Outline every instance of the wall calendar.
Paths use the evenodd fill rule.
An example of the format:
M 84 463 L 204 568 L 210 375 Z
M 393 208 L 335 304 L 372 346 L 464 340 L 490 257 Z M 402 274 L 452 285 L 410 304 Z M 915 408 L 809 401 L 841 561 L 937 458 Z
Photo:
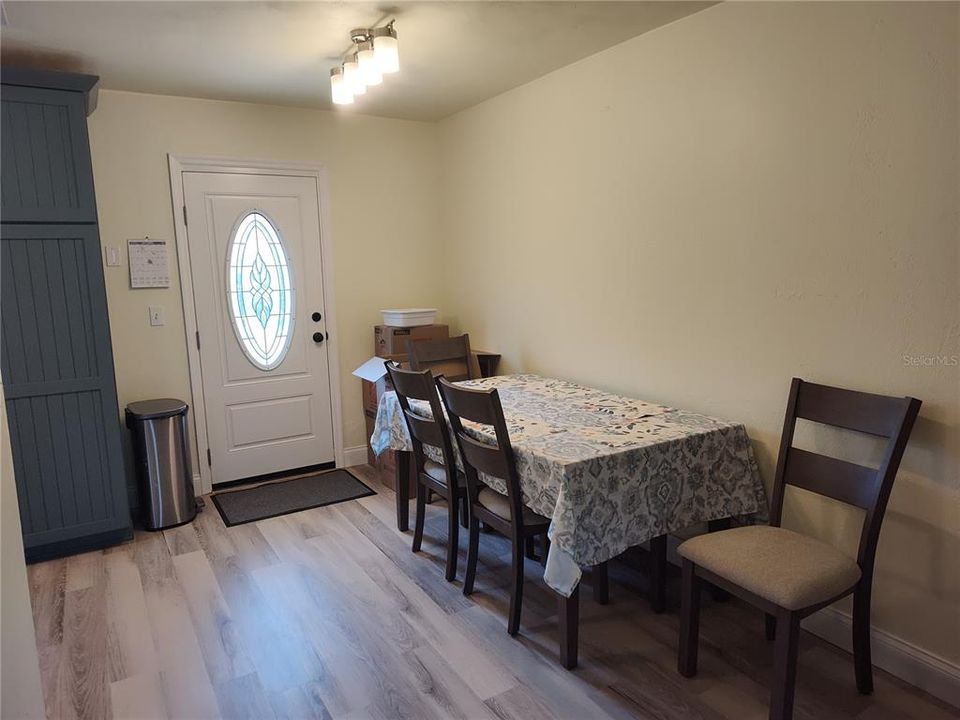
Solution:
M 146 239 L 128 239 L 128 255 L 129 261 L 130 283 L 131 289 L 144 288 L 169 288 L 170 282 L 167 251 L 167 240 Z

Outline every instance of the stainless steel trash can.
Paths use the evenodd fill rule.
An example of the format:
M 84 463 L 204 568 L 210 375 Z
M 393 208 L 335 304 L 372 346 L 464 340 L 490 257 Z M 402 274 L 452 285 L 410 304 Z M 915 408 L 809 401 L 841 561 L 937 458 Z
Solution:
M 180 400 L 167 398 L 140 401 L 129 404 L 126 409 L 126 423 L 133 435 L 133 444 L 144 524 L 148 529 L 157 530 L 187 523 L 194 519 L 197 511 L 197 501 L 194 493 L 187 425 L 188 404 Z

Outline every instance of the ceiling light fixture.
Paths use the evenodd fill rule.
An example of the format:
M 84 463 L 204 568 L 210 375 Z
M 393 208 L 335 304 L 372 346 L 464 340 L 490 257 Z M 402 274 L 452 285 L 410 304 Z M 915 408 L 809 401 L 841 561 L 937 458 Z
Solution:
M 372 39 L 375 58 L 382 74 L 391 74 L 399 71 L 399 59 L 397 35 L 392 22 L 381 28 L 372 29 Z
M 330 70 L 332 100 L 334 104 L 343 105 L 354 103 L 354 94 L 344 75 L 344 70 L 342 66 L 334 67 Z
M 394 21 L 390 20 L 385 26 L 374 28 L 357 28 L 350 32 L 352 44 L 343 54 L 343 63 L 330 70 L 332 103 L 339 105 L 352 104 L 357 96 L 365 94 L 369 86 L 381 85 L 385 75 L 399 72 L 399 58 L 397 33 L 394 27 Z
M 343 70 L 345 81 L 354 96 L 362 95 L 366 93 L 366 86 L 361 77 L 356 52 L 346 58 L 341 66 Z
M 374 55 L 373 44 L 368 41 L 357 43 L 357 57 L 359 65 L 360 76 L 366 86 L 375 86 L 381 84 L 383 79 Z

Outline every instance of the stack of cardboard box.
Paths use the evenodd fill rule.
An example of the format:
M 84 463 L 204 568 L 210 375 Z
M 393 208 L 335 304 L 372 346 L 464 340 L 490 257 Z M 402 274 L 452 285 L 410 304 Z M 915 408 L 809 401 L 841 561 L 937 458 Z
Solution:
M 407 343 L 411 341 L 443 339 L 449 337 L 448 325 L 435 324 L 415 327 L 396 327 L 378 324 L 374 329 L 374 354 L 380 359 L 397 361 L 403 368 L 408 366 Z M 381 470 L 384 481 L 392 487 L 396 461 L 394 452 L 389 450 L 376 457 L 369 445 L 369 438 L 373 430 L 379 400 L 385 390 L 389 389 L 389 379 L 385 376 L 376 382 L 362 380 L 363 405 L 367 430 L 368 462 Z

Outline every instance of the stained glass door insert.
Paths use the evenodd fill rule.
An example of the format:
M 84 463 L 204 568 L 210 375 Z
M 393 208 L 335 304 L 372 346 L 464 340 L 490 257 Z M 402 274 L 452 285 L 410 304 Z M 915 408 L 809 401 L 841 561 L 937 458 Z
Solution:
M 260 211 L 252 210 L 242 217 L 234 231 L 228 251 L 226 284 L 229 308 L 235 333 L 245 355 L 252 364 L 264 371 L 272 370 L 282 362 L 288 350 L 294 323 L 294 295 L 288 258 L 283 242 L 274 224 Z

